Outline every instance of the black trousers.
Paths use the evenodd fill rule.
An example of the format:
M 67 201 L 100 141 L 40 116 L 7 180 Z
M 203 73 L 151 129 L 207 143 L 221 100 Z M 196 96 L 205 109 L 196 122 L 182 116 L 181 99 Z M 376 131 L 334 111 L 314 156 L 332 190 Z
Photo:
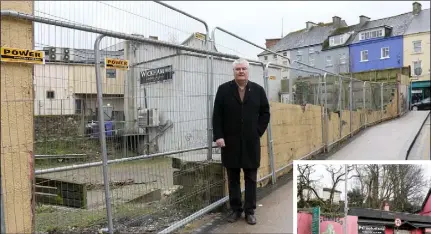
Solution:
M 231 209 L 236 212 L 244 212 L 246 214 L 254 215 L 254 211 L 256 208 L 256 199 L 257 177 L 257 169 L 243 169 L 244 174 L 245 186 L 245 198 L 244 207 L 242 207 L 241 195 L 240 178 L 240 168 L 226 168 L 228 177 L 229 200 Z

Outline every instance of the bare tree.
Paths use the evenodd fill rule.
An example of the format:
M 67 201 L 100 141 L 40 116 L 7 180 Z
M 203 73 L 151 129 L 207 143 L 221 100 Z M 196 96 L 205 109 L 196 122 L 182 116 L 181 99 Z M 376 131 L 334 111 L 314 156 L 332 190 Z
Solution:
M 326 166 L 326 170 L 330 175 L 332 182 L 330 193 L 329 201 L 329 205 L 331 205 L 333 204 L 334 194 L 336 189 L 340 182 L 345 181 L 345 175 L 344 165 L 336 165 L 338 166 L 328 165 L 330 166 Z M 354 168 L 353 166 L 348 166 L 347 169 L 347 173 L 351 172 Z M 357 175 L 353 174 L 355 175 L 351 175 L 348 179 L 350 179 L 354 177 L 357 177 Z
M 316 184 L 317 180 L 315 180 L 311 179 L 311 175 L 315 172 L 314 166 L 316 165 L 310 164 L 307 164 L 303 165 L 297 165 L 298 174 L 297 179 L 297 195 L 299 198 L 299 202 L 300 204 L 304 204 L 310 200 L 310 196 L 308 192 L 306 197 L 304 197 L 304 192 L 306 191 L 310 191 L 314 194 L 317 199 L 323 202 L 322 198 L 320 198 L 320 197 L 315 189 Z

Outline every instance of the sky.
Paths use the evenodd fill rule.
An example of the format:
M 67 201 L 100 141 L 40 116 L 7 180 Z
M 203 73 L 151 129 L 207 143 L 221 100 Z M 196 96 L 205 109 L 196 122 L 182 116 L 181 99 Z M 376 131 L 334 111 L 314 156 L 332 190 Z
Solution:
M 328 187 L 329 189 L 332 185 L 332 181 L 330 175 L 330 173 L 326 171 L 326 169 L 325 165 L 321 164 L 316 164 L 313 169 L 316 171 L 311 175 L 311 179 L 318 179 L 318 183 L 323 187 Z M 426 179 L 431 180 L 431 165 L 421 165 L 424 169 L 424 175 Z M 342 180 L 336 188 L 338 190 L 342 192 L 340 196 L 343 201 L 345 197 L 345 184 Z M 348 191 L 355 187 L 356 183 L 355 179 L 351 179 L 353 180 L 349 180 L 347 188 Z M 338 169 L 341 164 L 336 164 L 338 165 L 334 165 L 333 164 L 334 168 Z M 424 193 L 426 193 L 429 189 L 430 188 L 424 188 Z M 355 172 L 353 171 L 349 173 L 351 177 L 352 174 L 350 174 Z M 343 173 L 344 171 L 344 165 L 342 171 Z
M 217 26 L 264 47 L 266 38 L 278 38 L 292 31 L 300 30 L 305 27 L 305 22 L 310 21 L 317 23 L 322 22 L 331 22 L 333 16 L 339 16 L 349 25 L 359 23 L 359 15 L 369 16 L 371 20 L 383 18 L 412 11 L 412 1 L 299 1 L 163 1 L 168 4 L 197 17 L 208 23 L 210 31 Z M 194 32 L 206 33 L 203 24 L 156 3 L 151 1 L 109 1 L 105 2 L 95 1 L 71 1 L 38 1 L 35 5 L 35 15 L 73 22 L 125 33 L 157 36 L 162 40 L 180 43 Z M 44 45 L 87 48 L 92 49 L 96 35 L 57 27 L 41 26 L 36 24 L 36 45 Z M 216 35 L 216 45 L 220 52 L 238 55 L 247 58 L 256 59 L 260 49 L 239 40 L 219 31 Z M 427 1 L 419 1 L 422 5 L 422 9 L 427 9 L 431 4 Z

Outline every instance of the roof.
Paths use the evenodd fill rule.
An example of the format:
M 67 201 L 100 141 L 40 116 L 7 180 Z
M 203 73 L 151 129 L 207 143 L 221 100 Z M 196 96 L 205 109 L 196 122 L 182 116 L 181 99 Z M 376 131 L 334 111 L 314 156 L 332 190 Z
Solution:
M 392 27 L 392 30 L 390 30 L 390 34 L 386 36 L 389 37 L 393 37 L 403 35 L 413 18 L 413 16 L 412 12 L 402 14 L 398 15 L 380 19 L 374 20 L 369 21 L 363 24 L 363 26 L 357 31 L 359 32 L 379 27 L 383 27 L 387 26 Z M 355 43 L 359 42 L 359 38 L 355 37 L 349 44 Z
M 331 189 L 332 188 L 323 188 L 323 191 L 329 191 L 330 193 Z M 335 191 L 333 192 L 340 193 L 342 192 L 338 190 L 334 190 Z
M 405 221 L 421 223 L 423 225 L 430 226 L 431 228 L 431 219 L 427 216 L 423 216 L 416 214 L 405 213 L 401 212 L 397 212 L 381 210 L 366 208 L 349 208 L 348 215 L 358 216 L 358 219 L 363 219 L 388 220 L 393 221 L 396 219 L 394 218 L 399 218 L 405 222 Z
M 322 44 L 325 39 L 336 29 L 332 22 L 330 23 L 320 23 L 315 26 L 313 26 L 309 29 L 304 28 L 297 31 L 291 32 L 284 37 L 276 44 L 269 49 L 273 51 L 278 52 L 300 48 L 320 44 Z M 264 51 L 257 56 L 268 54 L 271 53 Z M 345 21 L 342 20 L 341 24 L 346 25 Z
M 405 35 L 418 33 L 425 32 L 429 32 L 430 30 L 430 8 L 422 10 L 418 15 L 413 16 L 413 18 L 410 24 L 404 34 Z

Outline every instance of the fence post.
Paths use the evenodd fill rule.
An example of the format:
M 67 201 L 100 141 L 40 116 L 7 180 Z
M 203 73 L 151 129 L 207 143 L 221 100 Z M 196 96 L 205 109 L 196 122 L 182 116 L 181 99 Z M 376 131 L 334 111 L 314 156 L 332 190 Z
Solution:
M 271 119 L 270 121 L 267 128 L 267 139 L 268 151 L 268 155 L 270 160 L 270 164 L 272 176 L 272 181 L 271 179 L 272 184 L 275 184 L 277 179 L 276 176 L 275 160 L 274 157 L 272 143 L 273 142 L 272 135 L 272 130 L 271 123 Z M 264 78 L 263 76 L 264 82 L 264 88 L 269 101 L 270 98 L 269 95 L 269 86 L 268 82 L 269 76 L 269 68 L 270 62 L 265 65 L 262 63 L 264 70 Z
M 353 136 L 352 130 L 352 126 L 353 106 L 353 80 L 354 79 L 350 78 L 350 82 L 349 87 L 350 85 L 349 94 L 349 104 L 350 118 L 349 116 L 350 120 L 350 136 Z
M 383 87 L 384 83 L 383 81 L 381 84 L 381 122 L 383 119 L 383 114 L 384 108 L 383 103 L 384 105 L 383 96 L 383 89 L 384 91 Z
M 342 79 L 339 75 L 339 94 L 338 101 L 340 117 L 339 118 L 339 124 L 340 128 L 339 135 L 341 140 L 342 136 L 342 127 L 343 129 L 342 122 L 342 115 L 343 111 L 342 102 L 342 93 L 343 87 L 342 83 Z
M 105 198 L 105 203 L 107 212 L 108 224 L 108 230 L 110 234 L 113 234 L 113 224 L 111 207 L 109 186 L 108 173 L 108 166 L 107 151 L 105 131 L 104 123 L 103 102 L 102 95 L 103 97 L 103 91 L 100 67 L 100 55 L 99 46 L 100 42 L 105 35 L 99 35 L 96 39 L 94 46 L 95 60 L 95 67 L 97 94 L 98 114 L 99 132 L 99 136 L 102 156 L 103 162 L 103 174 Z
M 366 101 L 366 85 L 367 81 L 364 81 L 363 84 L 363 102 L 364 118 L 364 126 L 366 129 L 367 125 L 367 116 Z
M 328 124 L 327 105 L 327 83 L 326 76 L 327 78 L 327 73 L 325 72 L 323 76 L 324 91 L 323 108 L 324 113 L 323 114 L 323 118 L 322 131 L 322 137 L 324 148 L 324 152 L 327 151 L 328 139 Z

